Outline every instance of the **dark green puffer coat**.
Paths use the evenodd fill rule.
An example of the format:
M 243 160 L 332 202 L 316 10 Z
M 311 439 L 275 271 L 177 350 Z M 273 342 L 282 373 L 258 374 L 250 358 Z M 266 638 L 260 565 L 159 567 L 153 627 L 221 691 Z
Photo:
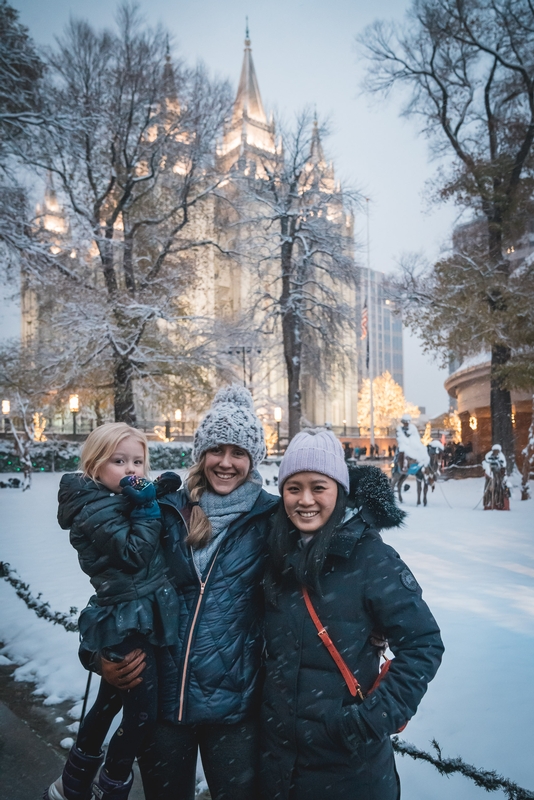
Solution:
M 278 592 L 277 603 L 267 603 L 265 628 L 267 656 L 262 715 L 262 795 L 265 800 L 398 800 L 400 794 L 390 737 L 415 714 L 417 707 L 440 664 L 443 648 L 439 630 L 413 575 L 394 549 L 383 542 L 377 528 L 398 526 L 404 515 L 396 506 L 385 475 L 375 468 L 365 466 L 351 472 L 349 503 L 353 515 L 334 533 L 320 579 L 320 593 L 310 592 L 311 602 L 335 645 L 366 695 L 378 676 L 380 656 L 375 637 L 386 638 L 395 657 L 379 687 L 362 702 L 351 695 L 338 668 L 322 641 L 306 608 L 293 568 L 299 545 L 289 557 L 287 577 Z
M 63 529 L 70 529 L 70 541 L 77 552 L 81 569 L 89 576 L 96 591 L 96 602 L 101 606 L 114 605 L 144 597 L 169 584 L 166 565 L 160 544 L 161 520 L 137 517 L 131 519 L 132 505 L 125 496 L 114 494 L 104 487 L 78 473 L 64 474 L 60 483 L 59 495 L 58 522 Z

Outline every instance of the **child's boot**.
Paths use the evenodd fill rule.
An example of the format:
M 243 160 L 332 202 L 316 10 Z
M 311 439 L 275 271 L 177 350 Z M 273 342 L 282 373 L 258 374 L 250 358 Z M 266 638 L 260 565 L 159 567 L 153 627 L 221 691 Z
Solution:
M 99 800 L 127 800 L 133 784 L 133 773 L 131 773 L 127 781 L 115 781 L 108 777 L 104 767 L 100 772 L 97 781 L 93 783 L 92 787 L 93 797 Z
M 71 749 L 61 777 L 56 780 L 44 793 L 43 800 L 89 800 L 92 796 L 91 785 L 104 757 L 102 753 L 98 756 L 87 755 L 81 751 L 74 745 Z

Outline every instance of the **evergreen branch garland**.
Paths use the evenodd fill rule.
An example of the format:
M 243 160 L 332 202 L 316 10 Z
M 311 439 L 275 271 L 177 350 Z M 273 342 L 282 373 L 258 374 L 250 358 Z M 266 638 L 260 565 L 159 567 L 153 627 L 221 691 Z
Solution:
M 464 762 L 460 757 L 454 758 L 443 758 L 441 748 L 436 740 L 432 739 L 432 746 L 436 752 L 436 756 L 419 749 L 413 745 L 394 736 L 392 742 L 394 751 L 402 756 L 406 755 L 416 760 L 423 760 L 433 765 L 441 775 L 449 775 L 455 773 L 460 773 L 488 792 L 496 791 L 502 789 L 509 800 L 531 800 L 534 796 L 534 792 L 524 789 L 493 771 L 482 770 Z
M 53 623 L 60 625 L 69 632 L 78 632 L 78 624 L 71 618 L 79 613 L 77 607 L 71 607 L 68 613 L 52 611 L 48 602 L 43 602 L 41 592 L 35 598 L 31 592 L 29 584 L 23 582 L 18 576 L 15 570 L 10 567 L 9 563 L 0 561 L 0 578 L 4 578 L 15 590 L 17 596 L 23 600 L 28 608 L 34 611 L 37 616 Z
M 432 764 L 441 775 L 449 775 L 455 773 L 460 773 L 488 792 L 496 791 L 502 789 L 509 800 L 534 800 L 534 792 L 524 789 L 493 771 L 482 770 L 464 762 L 460 757 L 451 759 L 442 757 L 441 748 L 436 740 L 432 740 L 432 746 L 436 752 L 436 756 L 421 750 L 410 743 L 400 740 L 398 736 L 393 736 L 392 741 L 393 748 L 396 753 Z M 0 576 L 13 586 L 18 596 L 24 601 L 28 608 L 34 611 L 38 617 L 59 625 L 69 632 L 78 632 L 78 626 L 71 618 L 77 614 L 77 608 L 71 607 L 68 614 L 61 612 L 52 612 L 49 603 L 41 601 L 41 592 L 35 598 L 31 593 L 29 585 L 23 582 L 7 562 L 0 562 Z

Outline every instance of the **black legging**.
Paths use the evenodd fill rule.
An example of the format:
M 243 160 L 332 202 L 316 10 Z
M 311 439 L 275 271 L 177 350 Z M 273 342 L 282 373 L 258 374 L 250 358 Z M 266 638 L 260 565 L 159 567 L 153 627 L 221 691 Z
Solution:
M 205 774 L 212 800 L 257 800 L 259 796 L 258 779 L 259 753 L 259 724 L 255 720 L 232 725 L 214 724 L 188 725 L 176 725 L 169 723 L 160 723 L 155 726 L 152 737 L 146 741 L 139 759 L 146 800 L 193 800 L 195 793 L 196 762 L 199 748 Z
M 113 652 L 123 656 L 138 648 L 146 653 L 146 666 L 142 673 L 142 681 L 136 688 L 126 691 L 120 691 L 102 679 L 96 701 L 84 719 L 79 731 L 76 744 L 79 749 L 90 755 L 98 755 L 106 735 L 114 718 L 122 707 L 123 711 L 122 722 L 110 741 L 105 764 L 105 771 L 111 779 L 117 781 L 126 781 L 130 774 L 134 760 L 146 735 L 151 729 L 157 718 L 157 673 L 154 649 L 144 636 L 138 635 L 129 637 L 122 642 L 110 648 Z

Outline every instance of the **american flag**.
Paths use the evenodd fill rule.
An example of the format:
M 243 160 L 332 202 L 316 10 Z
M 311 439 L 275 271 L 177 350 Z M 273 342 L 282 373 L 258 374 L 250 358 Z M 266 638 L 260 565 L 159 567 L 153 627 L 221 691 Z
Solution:
M 366 299 L 362 310 L 361 323 L 361 338 L 362 340 L 367 337 L 368 329 L 368 316 L 367 301 Z

